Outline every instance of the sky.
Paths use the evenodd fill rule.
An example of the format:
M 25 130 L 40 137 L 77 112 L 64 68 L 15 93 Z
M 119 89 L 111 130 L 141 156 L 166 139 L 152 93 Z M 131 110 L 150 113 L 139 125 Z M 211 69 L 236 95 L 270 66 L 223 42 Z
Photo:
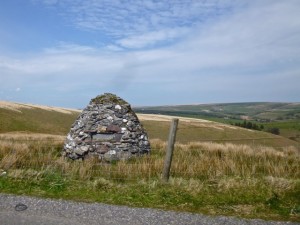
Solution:
M 0 100 L 27 103 L 74 108 L 83 108 L 89 103 L 90 99 L 107 92 L 116 94 L 134 106 L 172 105 L 187 104 L 245 102 L 300 102 L 300 0 L 133 0 L 0 0 Z

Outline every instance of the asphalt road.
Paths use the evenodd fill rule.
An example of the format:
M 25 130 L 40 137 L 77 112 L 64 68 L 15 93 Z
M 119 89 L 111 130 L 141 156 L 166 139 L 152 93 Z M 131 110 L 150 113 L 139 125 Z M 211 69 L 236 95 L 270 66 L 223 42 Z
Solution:
M 213 225 L 283 225 L 300 224 L 300 223 L 267 221 L 259 220 L 244 220 L 231 217 L 225 217 L 221 216 L 215 217 L 206 216 L 198 214 L 185 213 L 181 213 L 151 209 L 141 208 L 132 208 L 124 206 L 118 206 L 96 203 L 83 203 L 61 200 L 56 200 L 36 198 L 31 197 L 0 194 L 0 225 L 75 225 L 130 225 L 159 225 L 170 224 Z

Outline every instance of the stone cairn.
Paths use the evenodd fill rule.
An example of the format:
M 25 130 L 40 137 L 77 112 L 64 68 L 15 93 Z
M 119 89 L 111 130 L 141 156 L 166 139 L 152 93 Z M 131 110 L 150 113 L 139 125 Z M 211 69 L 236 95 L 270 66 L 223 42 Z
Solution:
M 63 155 L 64 156 L 74 160 L 79 159 L 83 159 L 87 157 L 94 156 L 98 157 L 102 161 L 110 162 L 123 159 L 125 160 L 135 156 L 150 153 L 150 144 L 148 140 L 148 136 L 131 107 L 127 102 L 113 94 L 109 93 L 106 93 L 91 100 L 89 104 L 82 112 L 72 126 L 64 144 Z

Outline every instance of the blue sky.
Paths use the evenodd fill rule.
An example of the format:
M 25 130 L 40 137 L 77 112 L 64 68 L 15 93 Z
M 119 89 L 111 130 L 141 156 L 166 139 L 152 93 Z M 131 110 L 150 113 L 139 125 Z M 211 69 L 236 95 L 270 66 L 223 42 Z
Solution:
M 274 101 L 300 102 L 300 1 L 295 0 L 125 0 L 3 0 L 0 3 L 0 100 L 77 108 L 84 108 L 89 100 L 99 94 L 110 92 L 115 93 L 135 106 L 233 102 Z

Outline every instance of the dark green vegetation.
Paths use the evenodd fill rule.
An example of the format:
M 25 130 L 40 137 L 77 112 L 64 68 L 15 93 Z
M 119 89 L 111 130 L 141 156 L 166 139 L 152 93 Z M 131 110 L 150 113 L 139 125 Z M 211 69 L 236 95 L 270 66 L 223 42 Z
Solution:
M 171 106 L 141 107 L 135 109 L 137 112 L 144 113 L 171 115 L 205 119 L 228 124 L 242 124 L 245 120 L 257 125 L 257 127 L 264 127 L 263 131 L 270 132 L 277 129 L 280 135 L 287 138 L 300 142 L 300 103 L 274 103 L 262 102 L 260 103 L 240 103 L 218 104 L 185 105 Z

